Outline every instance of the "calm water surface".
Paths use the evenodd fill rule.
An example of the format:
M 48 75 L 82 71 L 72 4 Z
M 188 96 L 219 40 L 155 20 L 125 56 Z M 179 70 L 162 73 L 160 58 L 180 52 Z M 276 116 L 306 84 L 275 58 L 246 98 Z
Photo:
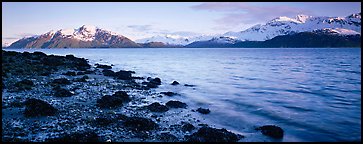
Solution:
M 200 49 L 150 48 L 141 49 L 137 48 L 130 48 L 126 49 L 15 49 L 11 49 L 17 51 L 42 51 L 48 54 L 64 55 L 69 54 L 89 59 L 90 63 L 114 64 L 113 71 L 124 69 L 136 71 L 136 76 L 144 76 L 161 77 L 163 84 L 156 91 L 173 91 L 181 94 L 180 100 L 186 102 L 192 107 L 205 107 L 210 109 L 211 113 L 204 116 L 205 120 L 217 128 L 224 128 L 247 136 L 243 141 L 276 141 L 255 132 L 254 127 L 269 124 L 274 124 L 283 128 L 285 132 L 284 138 L 280 141 L 361 141 L 361 48 L 305 48 L 294 49 L 282 48 L 260 49 L 256 48 L 246 49 L 218 48 L 204 48 Z M 183 85 L 175 86 L 168 85 L 175 79 Z M 188 84 L 197 85 L 194 87 L 186 87 L 182 84 Z

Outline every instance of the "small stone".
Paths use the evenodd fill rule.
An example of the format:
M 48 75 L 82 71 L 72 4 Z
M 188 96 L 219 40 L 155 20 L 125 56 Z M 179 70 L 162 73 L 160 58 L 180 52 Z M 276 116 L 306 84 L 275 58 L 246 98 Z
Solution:
M 200 113 L 205 114 L 209 114 L 210 112 L 210 110 L 209 109 L 199 108 L 196 110 Z
M 277 126 L 273 125 L 264 125 L 266 126 L 259 127 L 254 130 L 261 130 L 261 133 L 268 136 L 278 139 L 281 139 L 282 138 L 284 133 L 283 129 Z
M 175 101 L 171 100 L 172 101 L 168 101 L 166 104 L 166 106 L 173 108 L 186 108 L 187 106 L 187 104 L 179 101 Z
M 165 112 L 169 110 L 169 108 L 164 105 L 159 104 L 161 103 L 155 102 L 153 103 L 148 106 L 147 105 L 147 109 L 148 109 L 153 112 Z
M 173 85 L 179 85 L 179 82 L 175 81 L 174 81 L 170 84 Z

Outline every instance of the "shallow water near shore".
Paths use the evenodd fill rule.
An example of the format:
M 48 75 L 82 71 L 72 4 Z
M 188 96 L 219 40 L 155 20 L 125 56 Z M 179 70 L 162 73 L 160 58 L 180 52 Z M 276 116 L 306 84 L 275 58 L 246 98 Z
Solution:
M 284 138 L 280 141 L 361 141 L 361 48 L 274 48 L 264 49 L 254 48 L 244 49 L 222 48 L 202 48 L 198 49 L 182 48 L 131 48 L 109 49 L 80 49 L 5 49 L 9 51 L 30 52 L 41 51 L 47 54 L 65 55 L 72 54 L 77 57 L 87 58 L 92 65 L 96 63 L 114 65 L 112 70 L 132 70 L 136 72 L 135 76 L 147 77 L 148 76 L 161 78 L 163 84 L 155 91 L 171 91 L 181 94 L 172 99 L 182 100 L 192 107 L 202 107 L 211 109 L 211 113 L 203 116 L 208 123 L 219 128 L 224 128 L 247 136 L 243 141 L 272 141 L 267 137 L 256 134 L 255 127 L 270 124 L 278 125 L 285 130 Z M 175 80 L 181 85 L 174 86 L 169 84 Z M 192 87 L 183 86 L 184 84 L 196 85 Z

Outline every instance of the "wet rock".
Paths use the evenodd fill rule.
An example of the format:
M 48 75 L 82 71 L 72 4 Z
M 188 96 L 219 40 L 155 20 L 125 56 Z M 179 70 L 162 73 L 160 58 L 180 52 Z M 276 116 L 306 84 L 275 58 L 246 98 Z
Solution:
M 87 69 L 88 69 L 92 66 L 90 65 L 89 65 L 86 59 L 82 58 L 78 58 L 74 60 L 73 61 L 76 69 L 82 71 L 87 71 Z
M 152 130 L 156 128 L 157 128 L 158 125 L 150 119 L 148 119 L 140 117 L 128 117 L 123 121 L 123 125 L 132 129 L 137 130 L 142 130 L 140 131 L 148 130 Z
M 91 74 L 95 72 L 94 71 L 88 70 L 87 70 L 83 73 L 87 74 Z
M 59 66 L 64 64 L 64 61 L 58 57 L 53 55 L 49 55 L 51 56 L 48 56 L 43 59 L 43 63 L 44 65 L 53 66 Z
M 125 102 L 131 101 L 131 99 L 129 95 L 124 91 L 118 91 L 116 92 L 111 96 L 116 97 L 120 99 Z
M 72 76 L 76 76 L 77 75 L 76 72 L 72 71 L 67 71 L 69 72 L 63 73 L 63 75 Z
M 25 80 L 27 79 L 23 80 L 22 80 L 16 83 L 15 86 L 20 90 L 28 90 L 33 89 L 31 88 L 35 85 L 34 84 L 31 80 Z
M 75 79 L 74 81 L 77 82 L 86 82 L 88 81 L 86 79 L 90 78 L 86 75 L 80 78 Z
M 164 105 L 159 104 L 161 103 L 155 102 L 147 106 L 147 109 L 153 112 L 165 112 L 169 110 L 169 108 Z
M 172 101 L 168 101 L 166 104 L 166 106 L 170 107 L 171 108 L 186 108 L 187 106 L 187 104 L 179 101 L 175 101 L 171 100 Z
M 196 85 L 184 84 L 184 86 L 190 87 L 194 87 Z
M 75 56 L 70 54 L 65 56 L 65 57 L 69 59 L 75 59 L 77 57 L 73 57 Z
M 261 130 L 261 133 L 268 136 L 275 138 L 280 139 L 282 138 L 284 133 L 283 129 L 277 126 L 273 125 L 264 125 L 266 126 L 259 127 L 254 130 Z
M 23 107 L 24 105 L 24 103 L 19 100 L 15 100 L 9 104 L 9 107 Z
M 99 64 L 95 64 L 96 66 L 96 68 L 107 69 L 112 69 L 112 67 L 111 66 Z
M 129 71 L 121 70 L 117 72 L 116 71 L 114 75 L 115 77 L 115 78 L 123 80 L 131 80 L 132 78 L 132 73 L 136 73 L 133 71 Z
M 71 84 L 71 83 L 68 79 L 64 78 L 60 78 L 58 79 L 54 79 L 52 82 L 52 84 L 56 84 L 65 85 Z
M 179 85 L 179 82 L 175 81 L 174 81 L 170 84 L 173 85 Z
M 36 50 L 33 54 L 34 56 L 41 57 L 46 57 L 47 55 L 45 53 L 37 51 Z
M 188 123 L 184 123 L 181 129 L 181 130 L 185 132 L 188 131 L 190 132 L 191 131 L 195 129 L 195 128 L 192 124 Z
M 106 69 L 102 71 L 103 75 L 106 76 L 115 76 L 115 72 L 111 70 Z
M 196 110 L 200 113 L 205 114 L 209 114 L 210 112 L 210 110 L 209 109 L 199 108 Z
M 63 88 L 57 87 L 53 89 L 54 93 L 54 96 L 59 97 L 69 97 L 73 95 L 74 94 L 69 91 Z
M 80 71 L 79 73 L 78 71 L 76 75 L 85 75 L 85 73 Z
M 162 140 L 164 142 L 178 142 L 178 138 L 175 136 L 169 133 L 160 133 L 162 134 L 158 135 L 158 139 Z
M 159 86 L 157 84 L 149 82 L 148 84 L 147 82 L 147 87 L 150 88 L 157 88 Z
M 237 142 L 240 138 L 241 136 L 228 131 L 225 129 L 219 129 L 208 127 L 202 127 L 196 132 L 189 136 L 185 136 L 186 140 L 186 141 L 191 142 Z
M 97 106 L 99 106 L 101 108 L 114 108 L 112 107 L 122 106 L 125 101 L 124 99 L 116 96 L 104 95 L 106 96 L 104 96 L 100 99 L 97 100 Z
M 84 131 L 82 132 L 75 132 L 68 134 L 63 135 L 57 138 L 47 139 L 44 141 L 49 142 L 101 142 L 101 138 L 93 131 Z
M 178 93 L 171 92 L 162 92 L 160 93 L 168 96 L 178 95 L 176 94 Z
M 161 79 L 157 77 L 153 79 L 150 79 L 150 83 L 153 83 L 157 85 L 161 85 Z
M 25 116 L 28 117 L 46 116 L 52 116 L 56 114 L 58 110 L 46 102 L 38 99 L 30 98 L 32 99 L 27 99 L 24 103 L 26 107 L 24 113 Z

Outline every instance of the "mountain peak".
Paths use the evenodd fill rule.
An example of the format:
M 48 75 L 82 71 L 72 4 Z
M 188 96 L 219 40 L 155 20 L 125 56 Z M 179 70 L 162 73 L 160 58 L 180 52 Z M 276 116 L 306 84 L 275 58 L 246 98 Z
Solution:
M 298 21 L 303 22 L 301 23 L 305 23 L 307 19 L 311 18 L 313 16 L 303 15 L 305 14 L 301 14 L 297 15 L 295 19 Z

